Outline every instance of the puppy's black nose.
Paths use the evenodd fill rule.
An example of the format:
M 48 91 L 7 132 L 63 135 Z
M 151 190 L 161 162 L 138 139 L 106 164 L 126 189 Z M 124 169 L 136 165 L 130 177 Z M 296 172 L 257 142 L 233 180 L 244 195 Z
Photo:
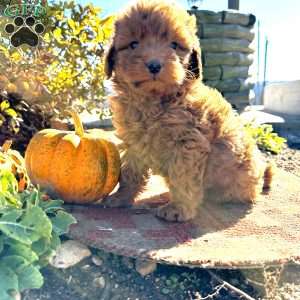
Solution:
M 161 69 L 161 65 L 159 61 L 157 60 L 153 60 L 149 61 L 146 65 L 147 66 L 149 71 L 151 72 L 149 73 L 155 74 L 159 73 Z

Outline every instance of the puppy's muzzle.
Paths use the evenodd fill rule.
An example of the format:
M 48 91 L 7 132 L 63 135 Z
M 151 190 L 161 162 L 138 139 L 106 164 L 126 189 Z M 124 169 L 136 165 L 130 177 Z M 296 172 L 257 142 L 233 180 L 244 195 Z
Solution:
M 157 60 L 150 60 L 146 65 L 148 69 L 151 74 L 155 74 L 154 75 L 159 73 L 162 67 L 161 63 Z

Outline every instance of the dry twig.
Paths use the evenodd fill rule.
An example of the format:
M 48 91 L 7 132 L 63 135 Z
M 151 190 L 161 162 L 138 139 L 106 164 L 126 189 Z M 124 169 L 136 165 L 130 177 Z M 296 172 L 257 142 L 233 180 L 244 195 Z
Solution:
M 226 281 L 225 281 L 213 272 L 209 270 L 206 271 L 210 274 L 211 278 L 212 277 L 219 282 L 224 289 L 226 289 L 230 290 L 241 297 L 242 298 L 248 300 L 255 300 L 255 299 L 246 293 L 236 287 L 232 285 Z

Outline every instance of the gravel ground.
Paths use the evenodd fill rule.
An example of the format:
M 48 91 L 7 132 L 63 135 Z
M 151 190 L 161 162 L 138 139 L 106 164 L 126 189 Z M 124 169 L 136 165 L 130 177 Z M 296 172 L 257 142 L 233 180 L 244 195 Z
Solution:
M 48 267 L 44 269 L 45 283 L 42 289 L 27 291 L 23 296 L 23 300 L 43 300 L 47 299 L 60 300 L 138 300 L 191 299 L 216 299 L 225 300 L 246 299 L 228 289 L 220 288 L 218 293 L 213 298 L 206 296 L 213 293 L 221 286 L 206 270 L 171 266 L 158 265 L 155 272 L 143 277 L 135 269 L 133 260 L 93 249 L 93 258 L 87 258 L 79 264 L 66 270 L 60 270 Z M 285 300 L 295 300 L 300 299 L 300 266 L 293 265 L 286 268 L 281 277 L 281 281 L 279 286 L 273 283 L 273 293 L 266 299 Z M 262 287 L 248 277 L 249 272 L 240 270 L 225 270 L 221 271 L 213 270 L 214 274 L 243 291 L 254 299 L 262 299 Z M 281 154 L 277 155 L 264 154 L 273 159 L 278 167 L 296 175 L 300 177 L 300 149 L 286 147 Z M 254 281 L 258 281 L 262 271 L 254 271 Z
M 79 264 L 65 270 L 60 270 L 48 267 L 44 271 L 44 275 L 46 279 L 44 287 L 39 290 L 33 290 L 29 291 L 23 295 L 23 300 L 43 300 L 47 299 L 60 300 L 135 300 L 145 300 L 198 299 L 203 298 L 217 290 L 220 285 L 207 271 L 200 269 L 194 270 L 182 267 L 158 265 L 156 271 L 144 277 L 137 273 L 134 267 L 134 260 L 114 255 L 97 250 L 94 250 L 93 258 L 87 258 Z M 238 271 L 218 271 L 218 276 L 224 278 L 233 285 L 237 286 L 257 300 L 258 293 L 250 284 L 246 282 L 244 275 Z M 214 299 L 231 300 L 240 299 L 239 294 L 223 289 L 222 287 Z M 97 258 L 98 265 L 94 265 L 95 257 Z
M 285 148 L 280 154 L 276 155 L 271 155 L 272 158 L 275 162 L 278 167 L 283 169 L 286 171 L 296 175 L 300 177 L 300 146 L 299 148 L 295 148 L 285 147 Z

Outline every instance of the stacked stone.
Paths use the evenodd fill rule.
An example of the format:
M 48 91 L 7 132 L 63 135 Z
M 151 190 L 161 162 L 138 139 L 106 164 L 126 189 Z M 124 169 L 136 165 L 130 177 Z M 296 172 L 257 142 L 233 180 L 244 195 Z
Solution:
M 251 14 L 243 14 L 231 11 L 216 12 L 203 10 L 193 10 L 189 12 L 197 17 L 198 33 L 202 49 L 203 79 L 206 84 L 219 90 L 228 101 L 239 111 L 249 104 L 250 96 L 254 85 L 249 75 L 249 69 L 253 61 L 253 56 L 254 50 L 251 46 L 254 36 L 254 32 L 253 27 L 256 20 L 255 16 Z

